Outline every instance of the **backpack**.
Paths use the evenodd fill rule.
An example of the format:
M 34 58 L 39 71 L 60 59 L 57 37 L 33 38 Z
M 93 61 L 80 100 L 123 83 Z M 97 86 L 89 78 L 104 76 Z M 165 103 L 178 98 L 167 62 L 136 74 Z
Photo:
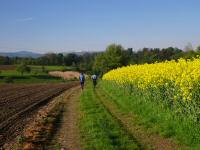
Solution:
M 80 77 L 80 82 L 84 82 L 85 78 L 84 75 L 81 74 Z

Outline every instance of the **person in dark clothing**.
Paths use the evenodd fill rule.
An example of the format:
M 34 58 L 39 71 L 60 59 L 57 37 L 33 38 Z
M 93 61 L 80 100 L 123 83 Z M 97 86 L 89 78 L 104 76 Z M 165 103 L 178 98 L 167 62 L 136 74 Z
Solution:
M 95 90 L 97 83 L 97 75 L 95 74 L 91 76 L 93 82 L 93 86 Z
M 82 90 L 84 89 L 85 77 L 85 76 L 82 72 L 79 77 L 80 83 Z

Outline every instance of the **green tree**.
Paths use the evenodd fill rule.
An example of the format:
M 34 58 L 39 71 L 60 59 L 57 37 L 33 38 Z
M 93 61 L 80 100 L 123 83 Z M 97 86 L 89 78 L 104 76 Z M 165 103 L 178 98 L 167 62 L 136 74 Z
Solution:
M 42 72 L 48 72 L 48 70 L 46 70 L 46 68 L 43 64 L 41 68 Z
M 68 55 L 67 53 L 67 57 L 66 55 L 64 59 L 64 64 L 68 66 L 70 66 L 74 64 L 74 63 L 77 64 L 78 63 L 78 59 L 79 59 L 77 55 L 73 53 L 69 53 Z
M 200 45 L 199 45 L 196 50 L 199 55 L 200 53 Z
M 127 65 L 129 61 L 128 54 L 130 54 L 130 49 L 129 51 L 125 51 L 123 47 L 120 45 L 114 44 L 112 44 L 107 47 L 105 52 L 100 54 L 95 57 L 95 61 L 93 67 L 93 71 L 98 73 L 101 74 L 108 72 L 108 71 L 122 66 Z
M 58 53 L 60 54 L 57 54 L 57 64 L 55 65 L 63 65 L 64 63 L 64 55 L 62 53 Z
M 22 74 L 23 75 L 25 73 L 30 73 L 31 72 L 31 68 L 25 64 L 23 63 L 19 65 L 18 65 L 16 69 L 16 70 Z
M 109 70 L 107 63 L 107 59 L 105 58 L 105 54 L 103 53 L 99 54 L 95 57 L 94 65 L 93 63 L 93 69 L 92 69 L 94 73 L 99 74 L 101 77 L 101 75 Z
M 105 58 L 108 64 L 107 65 L 109 70 L 112 69 L 116 69 L 114 68 L 121 67 L 123 64 L 123 60 L 124 62 L 123 58 L 124 54 L 123 55 L 124 48 L 120 45 L 112 44 L 108 46 L 105 53 Z

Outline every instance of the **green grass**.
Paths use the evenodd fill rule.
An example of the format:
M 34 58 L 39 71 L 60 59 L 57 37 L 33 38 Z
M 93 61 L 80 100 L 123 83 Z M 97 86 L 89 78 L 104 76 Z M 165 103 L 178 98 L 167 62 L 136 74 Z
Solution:
M 4 70 L 0 71 L 0 83 L 50 83 L 65 82 L 67 82 L 58 77 L 53 77 L 48 75 L 48 71 L 61 71 L 74 69 L 72 67 L 62 66 L 45 66 L 45 71 L 46 72 L 42 71 L 42 66 L 30 66 L 31 68 L 31 73 L 25 73 L 24 72 L 23 77 L 20 72 L 18 72 L 15 70 Z
M 171 138 L 180 143 L 180 144 L 184 144 L 188 146 L 192 149 L 200 149 L 200 126 L 199 122 L 195 122 L 185 117 L 177 116 L 172 110 L 168 109 L 156 102 L 155 97 L 149 96 L 153 94 L 149 94 L 144 92 L 132 89 L 131 95 L 128 90 L 121 87 L 111 82 L 101 81 L 100 86 L 101 90 L 103 90 L 109 98 L 111 100 L 118 105 L 118 108 L 124 113 L 137 115 L 136 123 L 144 128 L 146 131 L 159 134 L 167 138 Z
M 44 66 L 46 71 L 64 71 L 73 70 L 73 67 L 67 66 Z M 33 66 L 29 66 L 31 67 L 33 71 L 42 71 L 42 66 L 37 66 L 31 65 Z
M 0 78 L 0 83 L 4 83 L 8 82 L 13 83 L 49 83 L 64 82 L 63 79 L 56 77 L 49 76 L 48 73 L 38 72 L 25 73 L 22 77 L 21 73 L 18 72 L 14 70 L 10 70 L 8 71 L 1 71 Z
M 91 83 L 88 83 L 88 84 L 81 97 L 80 108 L 81 110 L 80 127 L 82 141 L 83 149 L 88 150 L 130 150 L 141 149 L 139 145 L 136 141 L 134 137 L 133 137 L 124 129 L 122 127 L 116 119 L 106 110 L 103 104 L 98 100 L 96 95 L 92 88 Z

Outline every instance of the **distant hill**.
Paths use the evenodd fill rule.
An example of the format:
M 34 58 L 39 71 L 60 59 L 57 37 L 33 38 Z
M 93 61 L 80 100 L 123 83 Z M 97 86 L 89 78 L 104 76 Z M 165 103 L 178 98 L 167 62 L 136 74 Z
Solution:
M 16 57 L 28 57 L 37 58 L 42 56 L 42 54 L 32 52 L 28 51 L 20 51 L 16 52 L 0 52 L 0 56 Z
M 104 51 L 67 51 L 69 52 L 65 52 L 62 54 L 66 55 L 71 53 L 81 56 L 88 53 L 100 53 Z

